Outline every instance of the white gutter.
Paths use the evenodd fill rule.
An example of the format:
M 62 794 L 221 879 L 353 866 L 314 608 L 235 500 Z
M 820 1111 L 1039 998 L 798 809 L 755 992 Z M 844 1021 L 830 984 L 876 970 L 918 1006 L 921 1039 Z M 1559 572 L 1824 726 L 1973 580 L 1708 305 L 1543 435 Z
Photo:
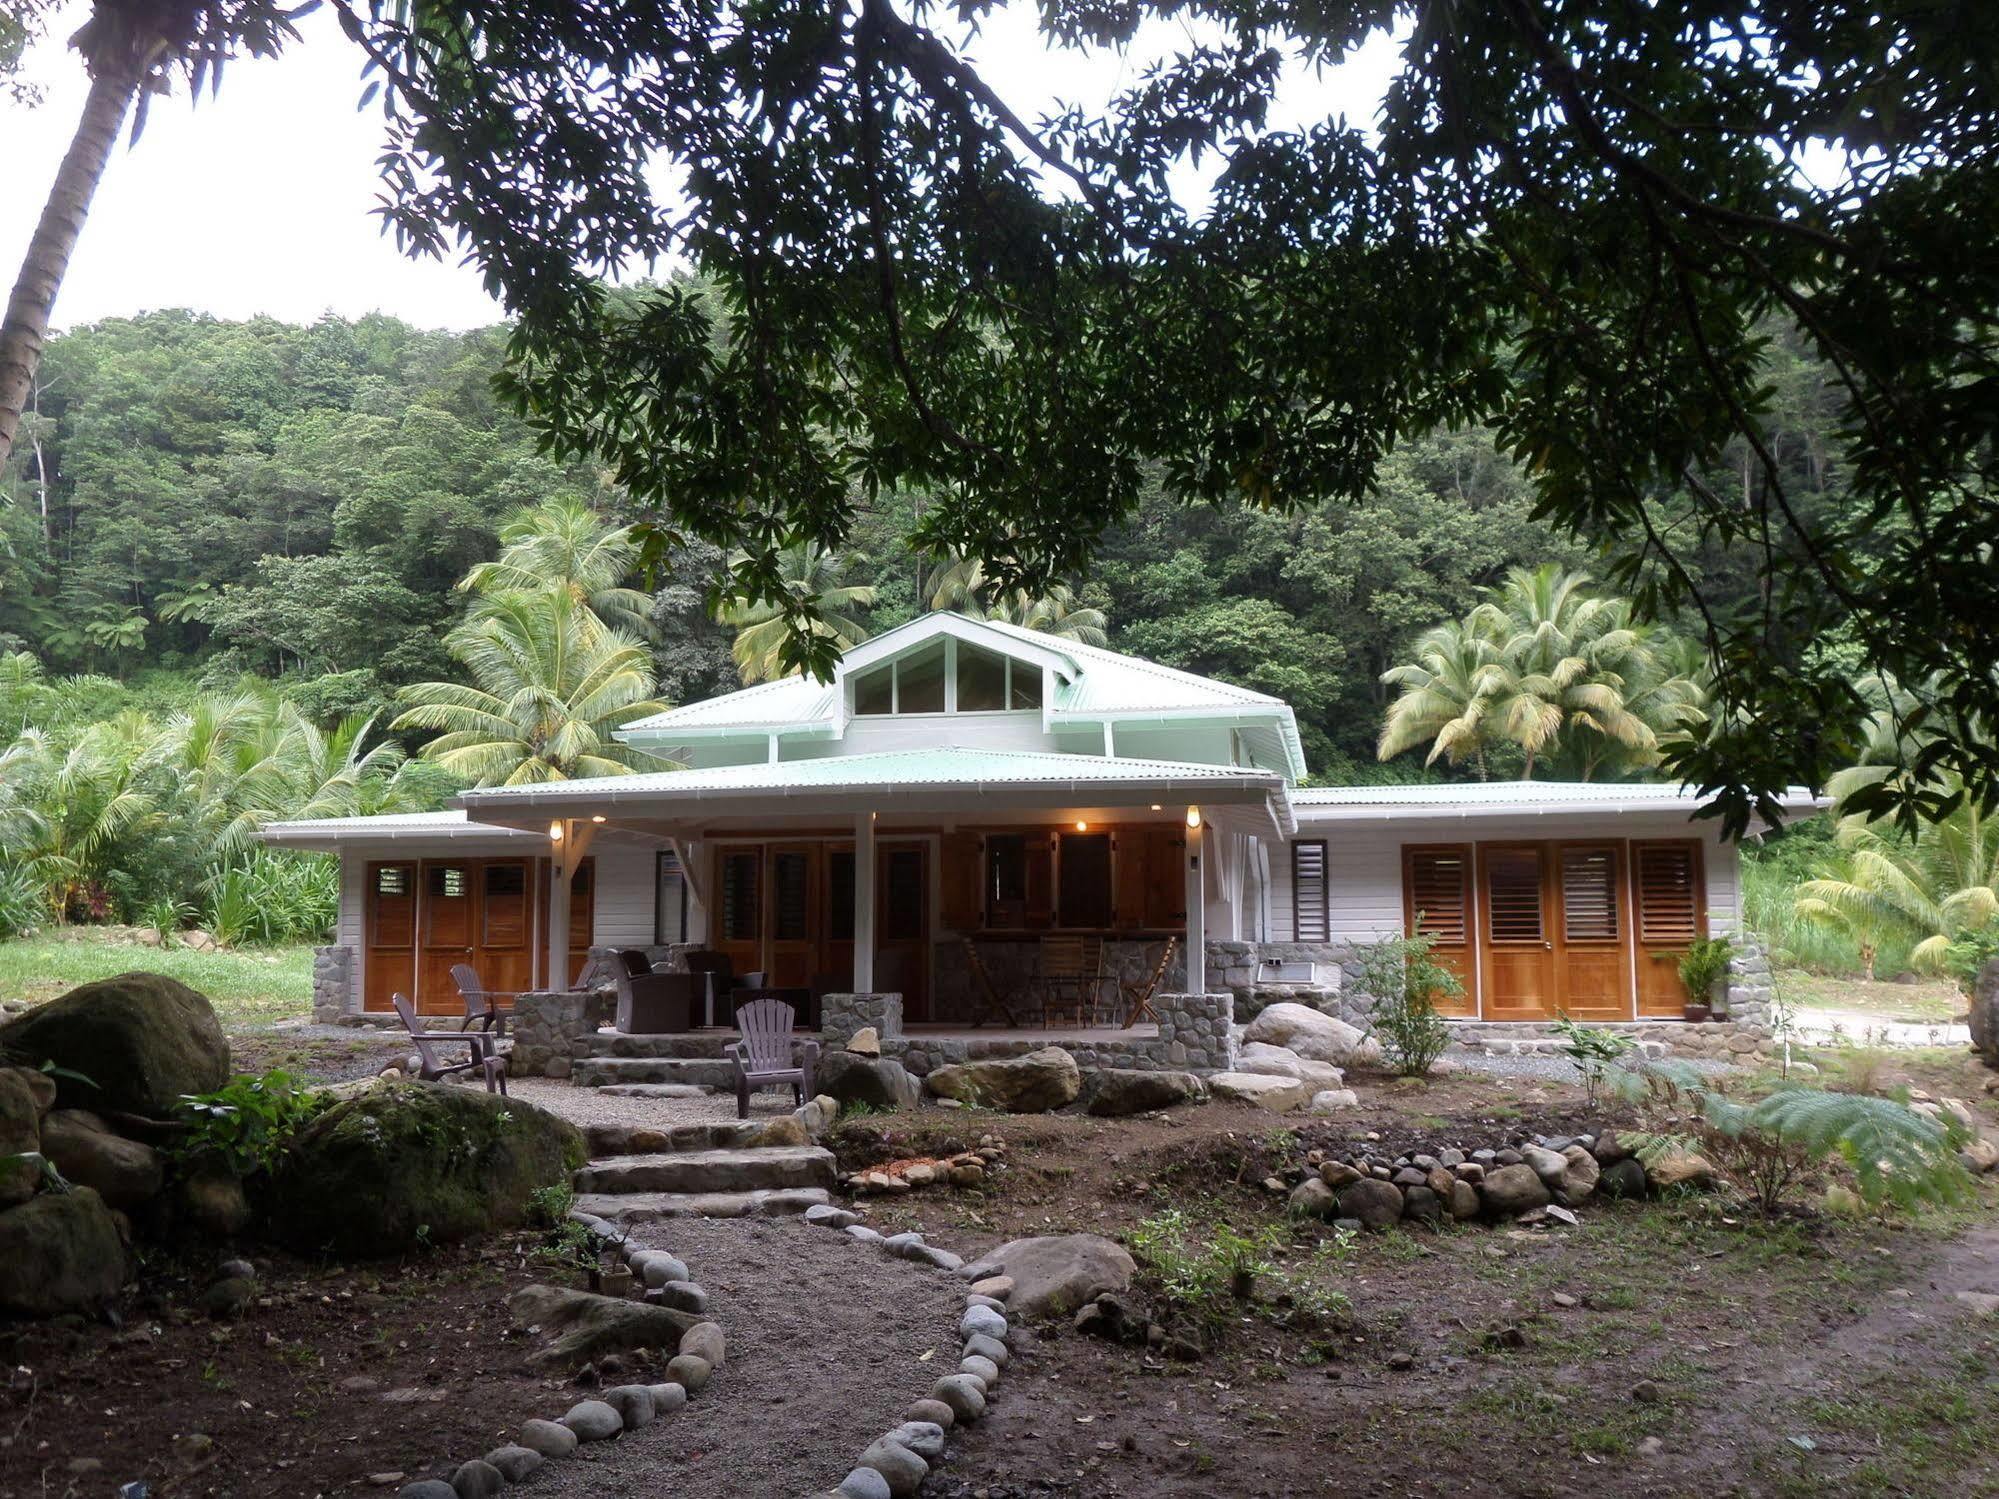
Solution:
M 1297 812 L 1300 823 L 1470 819 L 1492 817 L 1580 816 L 1595 813 L 1617 816 L 1650 813 L 1669 815 L 1680 811 L 1691 821 L 1706 803 L 1690 799 L 1661 800 L 1604 800 L 1501 803 L 1481 806 L 1411 803 L 1350 805 L 1298 802 Z M 1780 803 L 1781 811 L 1811 813 L 1831 805 L 1829 798 L 1805 803 Z

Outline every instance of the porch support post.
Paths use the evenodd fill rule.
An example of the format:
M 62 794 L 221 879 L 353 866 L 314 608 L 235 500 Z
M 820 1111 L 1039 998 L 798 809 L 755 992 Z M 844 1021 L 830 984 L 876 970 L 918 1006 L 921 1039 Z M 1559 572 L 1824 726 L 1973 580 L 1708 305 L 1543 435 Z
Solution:
M 877 860 L 874 813 L 866 812 L 857 815 L 855 827 L 854 953 L 852 983 L 854 993 L 873 993 L 875 980 Z
M 595 825 L 587 820 L 559 819 L 551 824 L 551 829 L 560 828 L 562 837 L 551 840 L 549 918 L 546 975 L 546 988 L 558 992 L 568 989 L 573 977 L 568 970 L 570 942 L 572 882 L 594 836 Z
M 1196 995 L 1205 994 L 1205 920 L 1206 886 L 1201 867 L 1205 841 L 1203 828 L 1197 824 L 1189 827 L 1186 836 L 1185 904 L 1186 912 L 1186 992 Z

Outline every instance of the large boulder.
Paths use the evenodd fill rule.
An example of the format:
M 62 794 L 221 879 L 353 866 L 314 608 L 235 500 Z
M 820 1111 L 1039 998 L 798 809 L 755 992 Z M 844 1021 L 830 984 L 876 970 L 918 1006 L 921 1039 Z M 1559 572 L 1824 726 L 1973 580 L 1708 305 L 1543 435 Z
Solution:
M 0 1214 L 0 1313 L 31 1317 L 94 1311 L 111 1301 L 125 1281 L 128 1260 L 117 1220 L 97 1192 L 83 1186 L 70 1191 L 46 1193 Z
M 1487 1210 L 1497 1216 L 1509 1216 L 1547 1205 L 1552 1199 L 1549 1187 L 1531 1165 L 1513 1164 L 1500 1167 L 1486 1175 L 1482 1184 L 1483 1201 Z
M 1006 1302 L 1009 1317 L 1066 1316 L 1104 1292 L 1127 1291 L 1137 1267 L 1129 1254 L 1115 1242 L 1093 1234 L 1035 1236 L 1003 1244 L 960 1272 L 966 1280 L 974 1282 L 1002 1275 L 1015 1282 Z
M 509 1298 L 509 1312 L 517 1326 L 534 1331 L 549 1340 L 529 1358 L 531 1363 L 545 1367 L 574 1367 L 609 1354 L 644 1348 L 678 1353 L 682 1336 L 705 1320 L 699 1315 L 660 1305 L 569 1288 L 530 1285 Z
M 1246 1044 L 1262 1044 L 1287 1049 L 1300 1057 L 1337 1066 L 1378 1065 L 1382 1058 L 1379 1043 L 1358 1028 L 1309 1006 L 1289 1001 L 1266 1006 L 1250 1023 L 1243 1036 Z
M 1989 1067 L 1999 1067 L 1999 956 L 1986 962 L 1974 978 L 1972 996 L 1969 1009 L 1969 1022 L 1972 1044 Z
M 896 1059 L 866 1056 L 844 1051 L 823 1052 L 814 1066 L 814 1094 L 830 1097 L 841 1107 L 858 1104 L 881 1110 L 913 1108 L 920 1097 L 920 1084 Z
M 565 1181 L 584 1160 L 584 1139 L 575 1126 L 544 1109 L 468 1086 L 418 1082 L 387 1083 L 337 1104 L 300 1131 L 266 1191 L 263 1207 L 275 1237 L 298 1250 L 353 1256 L 385 1255 L 519 1225 L 527 1220 L 530 1193 Z
M 1294 1079 L 1246 1072 L 1220 1072 L 1212 1075 L 1206 1080 L 1213 1097 L 1247 1103 L 1278 1113 L 1288 1112 L 1301 1106 L 1307 1098 L 1306 1085 Z
M 33 1065 L 53 1061 L 59 1105 L 164 1118 L 174 1115 L 183 1096 L 222 1088 L 230 1076 L 230 1047 L 209 1001 L 202 994 L 163 974 L 134 972 L 84 985 L 0 1025 L 0 1053 Z
M 1197 1101 L 1205 1096 L 1205 1087 L 1200 1078 L 1192 1073 L 1171 1071 L 1144 1071 L 1132 1069 L 1100 1069 L 1090 1076 L 1087 1112 L 1097 1117 L 1124 1117 Z
M 985 1060 L 942 1066 L 928 1073 L 924 1084 L 932 1095 L 1016 1113 L 1048 1112 L 1075 1101 L 1082 1088 L 1081 1073 L 1071 1052 L 1051 1045 L 1018 1058 Z
M 0 1155 L 33 1153 L 39 1149 L 40 1121 L 47 1112 L 54 1093 L 53 1083 L 46 1075 L 23 1068 L 0 1067 Z
M 56 1109 L 42 1124 L 43 1153 L 70 1182 L 93 1188 L 109 1206 L 127 1211 L 142 1206 L 161 1192 L 165 1175 L 159 1153 L 144 1143 L 119 1136 L 97 1115 L 86 1110 Z

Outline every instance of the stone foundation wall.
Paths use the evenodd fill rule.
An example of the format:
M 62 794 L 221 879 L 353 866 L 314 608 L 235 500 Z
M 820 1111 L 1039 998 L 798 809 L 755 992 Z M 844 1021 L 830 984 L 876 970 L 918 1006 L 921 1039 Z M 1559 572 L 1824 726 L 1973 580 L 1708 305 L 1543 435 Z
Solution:
M 998 1029 L 987 1035 L 942 1037 L 927 1034 L 901 1035 L 899 996 L 896 1008 L 896 1033 L 882 1032 L 882 1051 L 919 1078 L 939 1066 L 976 1059 L 1019 1057 L 1053 1044 L 1072 1054 L 1081 1070 L 1114 1069 L 1149 1071 L 1188 1071 L 1204 1075 L 1233 1069 L 1237 1056 L 1232 995 L 1160 994 L 1153 1003 L 1159 1018 L 1158 1033 L 1076 1041 L 1044 1035 L 1024 1036 Z M 829 1043 L 835 1039 L 830 1031 L 821 1030 Z
M 893 991 L 850 994 L 828 993 L 821 1000 L 821 1039 L 827 1045 L 842 1045 L 861 1029 L 874 1027 L 887 1053 L 889 1041 L 903 1035 L 903 1010 L 901 994 Z
M 354 950 L 345 946 L 329 945 L 314 948 L 312 983 L 314 1022 L 326 1024 L 337 1024 L 360 1005 L 354 982 L 358 969 Z
M 981 1017 L 975 998 L 975 984 L 965 957 L 961 939 L 955 937 L 935 943 L 934 982 L 931 1011 L 933 1020 L 942 1024 L 969 1023 Z M 979 941 L 976 948 L 996 992 L 1018 1008 L 1028 1002 L 1038 961 L 1040 939 L 1030 937 L 1017 940 Z M 1146 983 L 1158 961 L 1161 939 L 1106 939 L 1104 946 L 1105 972 L 1117 985 Z M 1161 990 L 1185 988 L 1185 947 L 1178 947 L 1161 985 Z
M 586 1043 L 608 1019 L 607 1000 L 602 992 L 541 991 L 521 993 L 516 999 L 510 1029 L 514 1043 L 507 1063 L 510 1075 L 568 1078 L 580 1043 Z

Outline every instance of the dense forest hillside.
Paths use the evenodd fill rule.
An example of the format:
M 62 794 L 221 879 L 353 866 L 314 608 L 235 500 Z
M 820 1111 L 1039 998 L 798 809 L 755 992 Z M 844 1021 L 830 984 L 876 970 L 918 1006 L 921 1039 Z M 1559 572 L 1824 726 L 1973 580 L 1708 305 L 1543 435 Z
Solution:
M 620 498 L 593 470 L 550 463 L 524 424 L 495 401 L 488 381 L 501 360 L 505 332 L 425 333 L 391 319 L 231 323 L 171 310 L 82 328 L 52 341 L 24 433 L 0 491 L 0 647 L 32 651 L 51 675 L 90 672 L 126 679 L 161 670 L 223 687 L 245 672 L 273 679 L 315 719 L 386 708 L 396 687 L 450 671 L 440 637 L 466 608 L 456 584 L 471 565 L 495 556 L 501 520 L 524 504 L 578 498 L 616 516 Z M 1332 504 L 1288 514 L 1184 507 L 1155 492 L 1106 546 L 1095 575 L 1074 580 L 1077 605 L 1101 610 L 1111 645 L 1282 695 L 1297 707 L 1316 774 L 1331 779 L 1424 774 L 1416 756 L 1382 767 L 1373 754 L 1389 690 L 1380 679 L 1420 630 L 1463 615 L 1509 568 L 1552 562 L 1588 569 L 1589 551 L 1532 519 L 1523 480 L 1482 432 L 1418 438 L 1392 456 L 1379 497 L 1367 505 Z M 728 631 L 710 619 L 705 598 L 724 559 L 697 545 L 652 580 L 660 696 L 682 701 L 736 685 Z M 947 563 L 906 553 L 898 541 L 924 497 L 899 495 L 863 518 L 854 555 L 830 562 L 840 581 L 873 588 L 854 615 L 875 631 L 932 604 Z M 1778 434 L 1825 492 L 1808 381 L 1789 380 Z

